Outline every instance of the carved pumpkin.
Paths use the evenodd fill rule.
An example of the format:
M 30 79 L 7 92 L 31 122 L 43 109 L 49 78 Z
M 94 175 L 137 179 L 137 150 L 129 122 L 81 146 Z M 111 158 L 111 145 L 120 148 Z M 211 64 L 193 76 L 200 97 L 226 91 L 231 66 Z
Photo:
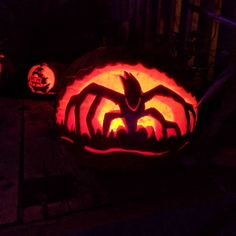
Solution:
M 0 77 L 1 79 L 3 68 L 3 62 L 2 62 L 5 57 L 3 54 L 0 54 Z
M 15 75 L 15 69 L 13 64 L 6 55 L 0 53 L 0 86 L 1 94 L 5 94 L 8 95 L 12 93 L 12 94 L 16 94 L 19 89 L 19 85 L 17 82 Z
M 71 84 L 67 86 L 59 101 L 56 117 L 57 124 L 63 128 L 63 133 L 62 138 L 69 141 L 85 151 L 90 153 L 103 154 L 124 153 L 151 156 L 163 156 L 173 151 L 177 151 L 186 145 L 192 132 L 194 131 L 197 119 L 197 103 L 195 98 L 181 87 L 177 85 L 173 79 L 155 69 L 148 69 L 141 65 L 115 64 L 117 65 L 108 65 L 102 68 L 96 68 L 91 72 L 84 75 L 82 79 L 78 76 Z
M 28 86 L 30 89 L 32 93 L 40 94 L 44 94 L 53 93 L 50 91 L 54 88 L 56 81 L 56 77 L 54 72 L 52 68 L 50 68 L 48 64 L 44 63 L 36 65 L 35 65 L 31 67 L 28 73 Z

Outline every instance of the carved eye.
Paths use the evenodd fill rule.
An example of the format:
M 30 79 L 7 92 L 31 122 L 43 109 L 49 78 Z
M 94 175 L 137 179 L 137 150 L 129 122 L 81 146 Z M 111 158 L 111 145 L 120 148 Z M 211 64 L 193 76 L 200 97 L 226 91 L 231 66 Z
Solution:
M 64 129 L 63 137 L 87 151 L 102 154 L 117 152 L 133 153 L 143 155 L 152 155 L 161 156 L 169 153 L 170 149 L 178 150 L 188 142 L 191 133 L 194 131 L 197 119 L 197 103 L 195 98 L 181 87 L 177 85 L 173 79 L 155 69 L 148 69 L 140 64 L 134 66 L 123 64 L 108 65 L 103 68 L 98 68 L 81 78 L 75 78 L 74 82 L 66 88 L 59 101 L 56 117 L 57 124 Z M 127 104 L 127 91 L 132 91 L 131 87 L 125 91 L 125 89 L 120 78 L 125 72 L 129 73 L 141 88 L 142 95 L 137 105 L 136 109 L 131 109 Z M 129 94 L 129 96 L 137 96 L 137 94 Z

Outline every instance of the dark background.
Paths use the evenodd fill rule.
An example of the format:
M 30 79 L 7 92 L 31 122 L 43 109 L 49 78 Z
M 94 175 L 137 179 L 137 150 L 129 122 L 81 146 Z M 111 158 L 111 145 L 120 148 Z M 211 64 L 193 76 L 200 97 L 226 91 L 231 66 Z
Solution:
M 85 53 L 100 46 L 108 45 L 111 46 L 125 46 L 139 50 L 146 51 L 150 54 L 159 54 L 177 58 L 182 64 L 177 66 L 183 70 L 187 67 L 187 62 L 191 56 L 195 56 L 195 62 L 191 67 L 198 67 L 203 70 L 210 66 L 207 60 L 210 52 L 209 46 L 214 37 L 218 37 L 217 56 L 216 61 L 217 69 L 220 70 L 227 64 L 235 50 L 234 42 L 235 34 L 233 27 L 224 24 L 220 24 L 220 32 L 212 38 L 210 36 L 211 27 L 213 20 L 201 11 L 198 30 L 192 30 L 190 26 L 189 14 L 193 14 L 189 11 L 189 5 L 191 1 L 183 0 L 180 18 L 180 23 L 176 32 L 172 29 L 176 23 L 175 17 L 173 17 L 175 1 L 171 0 L 164 1 L 158 0 L 139 1 L 133 0 L 124 1 L 114 0 L 91 0 L 83 1 L 69 0 L 65 1 L 39 0 L 1 0 L 0 5 L 0 51 L 4 52 L 14 64 L 17 69 L 22 70 L 29 64 L 43 60 L 52 60 L 61 62 L 70 65 L 76 58 Z M 235 20 L 235 1 L 231 0 L 223 0 L 220 9 L 220 14 L 230 20 Z M 213 1 L 201 0 L 201 8 L 215 13 L 219 7 L 219 1 Z M 203 75 L 204 79 L 208 76 Z
M 110 28 L 110 24 L 115 23 L 110 15 L 109 9 L 110 5 L 109 1 L 94 0 L 82 1 L 68 0 L 70 1 L 39 1 L 1 1 L 0 5 L 1 13 L 1 37 L 2 41 L 1 49 L 7 53 L 18 62 L 24 62 L 43 59 L 47 58 L 62 61 L 68 63 L 73 59 L 86 52 L 103 44 L 102 38 Z

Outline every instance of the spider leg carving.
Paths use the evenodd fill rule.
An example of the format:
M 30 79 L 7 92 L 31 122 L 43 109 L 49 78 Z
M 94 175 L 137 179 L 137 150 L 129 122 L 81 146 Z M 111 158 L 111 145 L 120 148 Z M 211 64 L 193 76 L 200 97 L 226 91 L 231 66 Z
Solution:
M 189 111 L 191 112 L 194 120 L 194 124 L 196 121 L 196 114 L 191 104 L 187 103 L 182 97 L 173 91 L 162 85 L 160 85 L 150 90 L 143 94 L 144 100 L 144 102 L 146 102 L 156 95 L 162 95 L 173 98 L 176 102 L 180 103 L 184 108 L 186 118 L 187 122 L 187 132 L 190 132 L 190 116 Z
M 121 111 L 115 111 L 107 113 L 106 113 L 104 117 L 103 126 L 103 134 L 106 138 L 107 137 L 111 123 L 114 119 L 118 118 L 122 118 L 124 116 L 119 112 Z
M 167 139 L 167 129 L 169 128 L 173 128 L 175 130 L 177 137 L 179 137 L 181 136 L 181 132 L 178 126 L 175 122 L 172 122 L 165 120 L 164 116 L 157 110 L 154 108 L 150 108 L 144 111 L 144 115 L 149 115 L 156 119 L 157 120 L 161 122 L 163 128 L 162 131 L 163 139 Z
M 95 135 L 94 127 L 93 126 L 92 121 L 95 115 L 97 108 L 99 105 L 102 99 L 102 97 L 100 96 L 96 96 L 96 97 L 93 102 L 88 112 L 86 119 L 87 124 L 90 135 L 93 136 Z
M 117 92 L 110 89 L 94 83 L 92 83 L 86 87 L 78 94 L 71 97 L 66 108 L 65 115 L 65 125 L 67 125 L 68 124 L 69 114 L 72 108 L 75 107 L 75 114 L 76 132 L 77 134 L 81 134 L 80 125 L 80 108 L 85 99 L 87 95 L 91 94 L 96 96 L 94 101 L 93 102 L 91 107 L 90 107 L 88 112 L 89 118 L 85 118 L 88 125 L 89 132 L 92 134 L 94 133 L 94 129 L 92 127 L 92 120 L 96 112 L 96 110 L 102 98 L 106 98 L 112 101 L 116 104 L 119 104 L 121 100 L 123 95 Z

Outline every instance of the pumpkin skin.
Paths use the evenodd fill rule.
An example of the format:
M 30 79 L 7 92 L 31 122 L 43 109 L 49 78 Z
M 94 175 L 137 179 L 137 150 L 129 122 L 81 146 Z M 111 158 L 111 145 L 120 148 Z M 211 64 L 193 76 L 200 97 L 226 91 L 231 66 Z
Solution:
M 52 68 L 51 69 L 47 63 L 43 63 L 41 64 L 35 65 L 31 67 L 28 73 L 28 78 L 27 76 L 28 82 L 28 86 L 30 90 L 32 93 L 41 94 L 45 94 L 52 93 L 51 90 L 55 87 L 56 81 L 56 77 L 54 72 Z
M 103 156 L 112 155 L 119 153 L 124 153 L 129 155 L 148 156 L 157 156 L 162 157 L 182 149 L 189 141 L 191 135 L 195 129 L 197 118 L 197 103 L 195 98 L 181 87 L 176 84 L 174 80 L 157 70 L 146 68 L 140 64 L 133 65 L 125 64 L 114 64 L 94 69 L 82 77 L 78 76 L 71 84 L 67 86 L 59 101 L 57 110 L 56 119 L 57 124 L 61 127 L 62 133 L 62 138 L 76 145 L 79 149 L 89 153 Z M 129 85 L 124 85 L 123 80 L 128 82 Z

